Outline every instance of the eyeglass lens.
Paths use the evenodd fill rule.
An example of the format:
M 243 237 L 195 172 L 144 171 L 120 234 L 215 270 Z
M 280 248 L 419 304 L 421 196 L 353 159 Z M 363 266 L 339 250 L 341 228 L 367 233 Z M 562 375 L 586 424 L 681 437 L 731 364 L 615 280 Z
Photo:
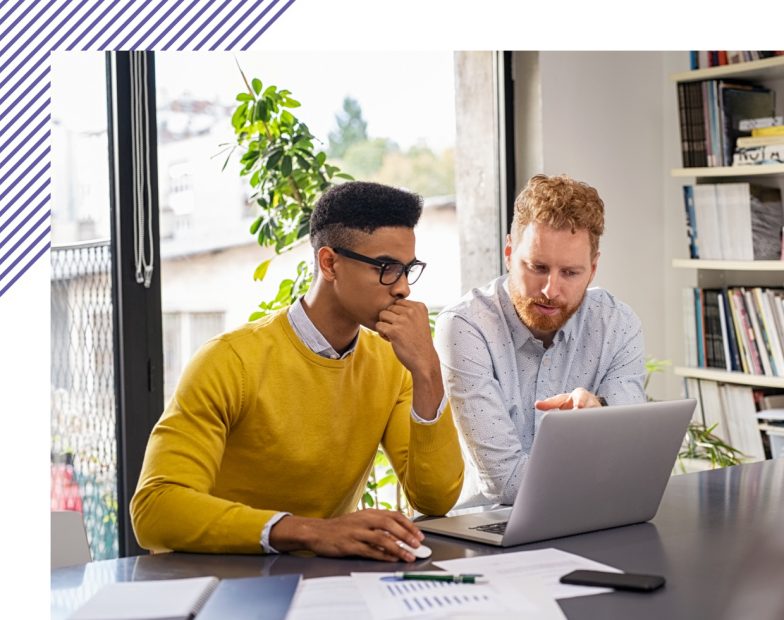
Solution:
M 393 263 L 391 264 L 386 264 L 381 273 L 381 283 L 387 285 L 395 284 L 406 271 L 407 266 L 400 263 Z M 409 285 L 414 284 L 419 278 L 423 272 L 424 264 L 420 263 L 415 263 L 408 267 L 407 280 Z

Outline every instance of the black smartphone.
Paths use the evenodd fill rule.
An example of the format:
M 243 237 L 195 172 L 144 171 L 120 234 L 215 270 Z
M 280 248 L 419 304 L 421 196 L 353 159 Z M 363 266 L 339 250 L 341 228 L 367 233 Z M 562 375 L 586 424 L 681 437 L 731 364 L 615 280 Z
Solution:
M 658 589 L 666 583 L 664 577 L 656 575 L 625 573 L 619 573 L 589 570 L 575 570 L 561 577 L 559 582 L 567 584 L 614 588 L 620 590 L 643 591 L 652 591 Z

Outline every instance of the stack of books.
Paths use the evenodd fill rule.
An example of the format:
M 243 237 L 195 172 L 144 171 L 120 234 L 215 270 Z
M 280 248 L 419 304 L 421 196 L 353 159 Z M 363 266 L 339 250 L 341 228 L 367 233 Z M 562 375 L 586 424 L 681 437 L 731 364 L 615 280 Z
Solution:
M 757 420 L 758 402 L 761 396 L 760 391 L 744 386 L 718 383 L 711 381 L 698 381 L 694 379 L 686 379 L 686 396 L 699 400 L 697 410 L 702 412 L 706 427 L 714 427 L 713 434 L 717 436 L 744 454 L 746 461 L 760 461 L 766 458 L 760 427 Z
M 678 99 L 683 165 L 687 167 L 715 167 L 732 165 L 737 138 L 750 135 L 750 131 L 741 129 L 742 121 L 775 116 L 775 93 L 765 86 L 741 80 L 706 80 L 678 83 Z
M 754 119 L 748 119 L 740 123 L 740 131 L 751 131 L 751 136 L 742 136 L 737 138 L 733 161 L 733 166 L 775 163 L 784 163 L 784 116 L 773 116 Z
M 784 51 L 692 51 L 690 55 L 691 70 L 703 69 L 716 66 L 720 66 L 740 63 L 763 59 L 779 55 L 784 55 Z
M 784 288 L 730 287 L 722 289 L 684 288 L 683 304 L 685 327 L 685 339 L 687 363 L 694 367 L 715 368 L 728 371 L 743 372 L 747 374 L 784 377 Z
M 719 183 L 683 186 L 683 190 L 690 258 L 713 260 L 777 260 L 782 258 L 782 229 L 784 222 L 780 189 L 746 183 Z

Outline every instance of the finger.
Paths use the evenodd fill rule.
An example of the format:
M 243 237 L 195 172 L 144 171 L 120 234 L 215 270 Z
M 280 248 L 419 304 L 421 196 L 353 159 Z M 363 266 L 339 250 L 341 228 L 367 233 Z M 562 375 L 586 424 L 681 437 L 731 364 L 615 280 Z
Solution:
M 379 530 L 396 539 L 404 541 L 412 546 L 418 546 L 424 535 L 418 527 L 407 517 L 401 513 L 393 510 L 366 509 L 354 513 L 356 517 L 361 519 L 367 527 L 377 530 Z
M 389 334 L 393 326 L 387 322 L 382 321 L 378 320 L 375 325 L 375 331 L 385 340 L 389 341 Z
M 365 557 L 377 560 L 391 562 L 396 562 L 401 561 L 401 556 L 396 553 L 390 553 L 384 549 L 375 546 L 371 544 L 363 543 L 356 554 Z M 402 558 L 405 561 L 414 561 L 403 558 Z M 395 548 L 399 550 L 399 546 Z M 409 554 L 413 559 L 413 555 Z
M 561 408 L 564 403 L 569 402 L 570 396 L 569 394 L 560 394 L 546 399 L 535 401 L 535 407 L 542 410 L 549 410 L 557 408 Z
M 424 307 L 423 303 L 407 299 L 398 298 L 388 307 L 392 308 L 396 308 L 401 309 L 405 308 L 410 309 L 418 309 Z
M 398 322 L 403 317 L 402 313 L 397 313 L 393 312 L 388 309 L 384 309 L 379 314 L 379 320 L 387 323 L 392 324 Z
M 412 522 L 401 515 L 405 521 L 400 521 L 396 520 L 384 526 L 385 531 L 389 533 L 394 538 L 405 542 L 413 547 L 418 547 L 420 542 L 425 536 Z
M 416 560 L 412 553 L 403 548 L 399 544 L 399 540 L 385 530 L 369 530 L 364 538 L 364 542 L 375 547 L 382 552 L 390 555 L 399 560 L 410 562 Z
M 575 408 L 587 408 L 600 406 L 600 403 L 594 394 L 582 388 L 578 388 L 572 392 L 573 399 L 575 402 Z

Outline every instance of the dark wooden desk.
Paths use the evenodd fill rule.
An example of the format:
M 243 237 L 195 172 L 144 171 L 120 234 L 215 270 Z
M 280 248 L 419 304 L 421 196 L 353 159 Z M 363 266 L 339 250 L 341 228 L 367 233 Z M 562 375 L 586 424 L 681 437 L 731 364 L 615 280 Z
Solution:
M 613 593 L 559 600 L 559 604 L 569 619 L 694 619 L 705 618 L 770 620 L 784 618 L 784 458 L 713 471 L 672 477 L 656 517 L 651 522 L 503 549 L 431 535 L 425 541 L 433 550 L 433 556 L 414 565 L 389 564 L 357 559 L 332 559 L 287 555 L 269 557 L 175 553 L 124 558 L 53 570 L 51 574 L 51 619 L 65 618 L 103 584 L 115 581 L 162 579 L 206 575 L 229 577 L 302 573 L 307 578 L 349 574 L 353 572 L 432 568 L 432 561 L 552 547 L 571 552 L 631 572 L 644 572 L 664 575 L 668 581 L 664 589 L 651 594 Z

